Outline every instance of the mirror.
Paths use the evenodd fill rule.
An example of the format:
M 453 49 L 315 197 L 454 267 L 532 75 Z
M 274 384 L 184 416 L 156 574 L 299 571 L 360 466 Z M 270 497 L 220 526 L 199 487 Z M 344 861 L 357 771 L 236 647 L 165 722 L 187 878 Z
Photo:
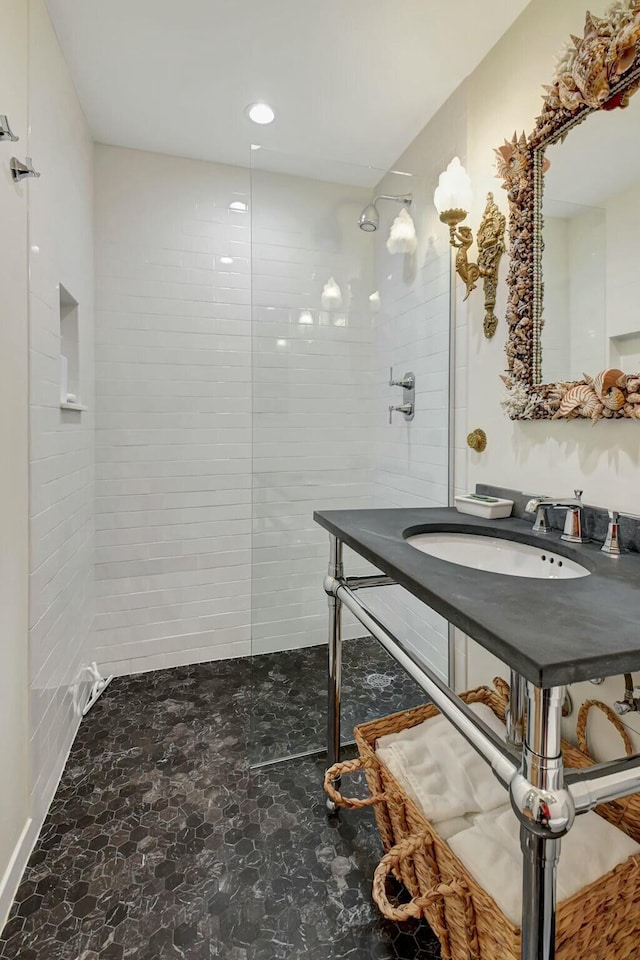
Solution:
M 550 165 L 544 176 L 543 204 L 544 244 L 540 293 L 544 323 L 541 334 L 541 382 L 582 379 L 584 372 L 592 374 L 606 368 L 640 370 L 640 200 L 640 97 L 632 99 L 627 110 L 599 111 L 571 129 L 565 141 L 551 144 L 544 152 Z
M 640 141 L 640 99 L 633 96 L 640 88 L 640 1 L 618 0 L 600 18 L 587 13 L 582 36 L 573 35 L 560 56 L 552 82 L 544 88 L 543 106 L 532 134 L 515 135 L 496 150 L 498 174 L 509 199 L 510 219 L 507 373 L 502 378 L 508 391 L 502 405 L 512 419 L 640 419 L 640 281 L 636 280 L 640 246 L 637 236 L 640 207 L 640 177 L 637 160 Z

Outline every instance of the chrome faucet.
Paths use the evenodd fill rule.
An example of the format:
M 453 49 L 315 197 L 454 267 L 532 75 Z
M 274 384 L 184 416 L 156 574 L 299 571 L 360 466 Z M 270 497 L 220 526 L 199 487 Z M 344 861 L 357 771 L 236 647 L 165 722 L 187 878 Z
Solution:
M 621 552 L 619 536 L 619 512 L 614 510 L 608 510 L 609 523 L 606 538 L 600 551 L 613 558 L 619 557 Z
M 620 540 L 620 531 L 619 524 L 620 516 L 637 522 L 640 521 L 640 517 L 633 514 L 620 512 L 609 508 L 608 513 L 609 522 L 605 542 L 601 549 L 603 553 L 611 558 L 618 558 L 623 550 Z
M 531 513 L 536 512 L 536 519 L 533 526 L 533 532 L 546 533 L 552 532 L 548 513 L 549 509 L 563 509 L 567 511 L 564 529 L 560 539 L 575 543 L 585 543 L 589 539 L 583 535 L 584 519 L 584 511 L 582 501 L 582 490 L 574 490 L 574 498 L 564 498 L 556 499 L 540 497 L 530 499 L 526 506 L 526 511 Z

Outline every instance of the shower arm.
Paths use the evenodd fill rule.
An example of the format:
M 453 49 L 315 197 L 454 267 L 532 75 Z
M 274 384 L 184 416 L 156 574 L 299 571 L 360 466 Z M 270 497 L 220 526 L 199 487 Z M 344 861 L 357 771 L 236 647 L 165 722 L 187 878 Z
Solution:
M 372 203 L 374 207 L 377 201 L 382 199 L 394 201 L 405 205 L 410 206 L 413 200 L 413 194 L 408 194 L 406 195 L 393 196 L 391 195 L 380 195 L 376 196 Z

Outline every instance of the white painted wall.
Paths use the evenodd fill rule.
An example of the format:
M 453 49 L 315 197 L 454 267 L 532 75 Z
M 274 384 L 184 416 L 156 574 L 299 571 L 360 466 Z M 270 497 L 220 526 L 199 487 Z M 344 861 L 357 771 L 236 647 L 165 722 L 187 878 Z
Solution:
M 53 796 L 80 719 L 78 704 L 83 703 L 88 691 L 87 679 L 80 681 L 80 670 L 92 659 L 88 633 L 93 616 L 94 410 L 93 385 L 93 148 L 90 134 L 43 1 L 29 0 L 29 152 L 42 176 L 29 187 L 30 488 L 30 645 L 31 787 L 34 819 L 41 821 Z M 83 413 L 60 410 L 60 331 L 59 286 L 61 282 L 78 303 L 81 389 L 81 398 L 89 409 Z
M 1 409 L 4 461 L 0 502 L 3 513 L 2 593 L 3 641 L 0 681 L 1 766 L 5 785 L 0 802 L 0 875 L 6 870 L 0 889 L 0 922 L 3 918 L 53 795 L 79 722 L 78 702 L 87 692 L 86 684 L 74 686 L 80 666 L 90 659 L 87 643 L 92 610 L 93 552 L 93 438 L 91 413 L 69 417 L 59 409 L 60 332 L 58 283 L 62 281 L 81 304 L 81 334 L 84 399 L 92 405 L 93 328 L 92 225 L 92 147 L 86 124 L 42 0 L 10 0 L 3 19 L 0 79 L 6 109 L 21 141 L 2 145 L 4 174 L 1 181 L 3 290 L 2 399 Z M 8 161 L 12 153 L 31 156 L 42 177 L 16 186 L 10 181 Z
M 476 293 L 468 300 L 468 402 L 458 430 L 458 439 L 475 427 L 483 427 L 489 438 L 485 453 L 468 452 L 468 481 L 470 489 L 478 482 L 496 483 L 531 492 L 565 493 L 581 486 L 587 503 L 640 513 L 637 478 L 640 465 L 640 435 L 636 422 L 621 421 L 593 426 L 587 422 L 511 422 L 500 408 L 504 388 L 499 376 L 505 369 L 506 326 L 502 322 L 494 339 L 488 342 L 482 332 L 483 298 Z M 488 190 L 494 191 L 499 206 L 507 213 L 506 197 L 496 180 L 493 149 L 515 130 L 531 131 L 540 108 L 541 85 L 552 76 L 555 55 L 571 33 L 580 33 L 584 22 L 584 0 L 570 0 L 560 5 L 549 0 L 537 0 L 529 5 L 515 24 L 456 93 L 467 102 L 466 165 L 472 179 L 475 198 L 469 222 L 478 225 Z M 500 668 L 500 664 L 471 643 L 468 648 L 466 686 L 488 681 Z M 622 679 L 617 677 L 598 689 L 586 683 L 571 688 L 576 704 L 590 695 L 610 701 L 622 695 Z M 595 747 L 600 756 L 619 754 L 619 746 L 595 720 Z M 501 283 L 496 311 L 498 318 L 505 315 L 507 288 Z M 638 718 L 633 715 L 624 721 L 640 732 Z M 429 124 L 424 135 L 429 140 Z M 568 724 L 575 723 L 575 713 Z
M 358 215 L 370 198 L 370 191 L 349 185 L 275 174 L 255 168 L 252 173 L 253 429 L 253 494 L 252 647 L 254 654 L 327 642 L 327 606 L 321 583 L 327 567 L 328 541 L 326 532 L 313 522 L 313 510 L 372 507 L 372 432 L 374 423 L 373 364 L 374 331 L 369 296 L 373 289 L 373 237 L 357 228 Z M 322 306 L 322 289 L 332 276 L 341 288 L 342 303 L 329 310 Z M 345 564 L 350 574 L 364 572 L 366 564 L 345 551 Z M 345 616 L 345 637 L 363 635 L 363 628 Z M 333 177 L 355 173 L 346 166 L 335 170 Z
M 105 670 L 124 673 L 245 654 L 250 652 L 251 438 L 250 213 L 229 211 L 230 202 L 248 203 L 249 175 L 247 170 L 98 145 L 96 149 L 96 363 L 97 383 L 96 616 L 93 628 L 96 653 Z
M 545 238 L 543 260 L 544 290 L 544 325 L 542 337 L 543 366 L 545 377 L 550 380 L 568 379 L 568 372 L 570 352 L 570 326 L 567 320 L 570 314 L 568 267 L 569 256 L 568 243 L 568 230 L 569 220 L 565 217 L 545 216 Z
M 606 246 L 606 211 L 599 208 L 587 208 L 582 214 L 570 220 L 568 230 L 569 313 L 570 347 L 570 363 L 563 365 L 563 371 L 557 379 L 570 378 L 581 379 L 585 371 L 593 376 L 606 365 L 606 297 L 605 284 L 607 253 Z M 543 361 L 543 373 L 545 380 L 556 379 L 546 375 Z
M 501 324 L 492 342 L 482 336 L 482 300 L 477 294 L 469 300 L 469 397 L 476 425 L 486 428 L 489 441 L 485 454 L 469 456 L 469 482 L 489 481 L 536 492 L 563 493 L 576 487 L 584 488 L 586 502 L 638 513 L 637 472 L 640 462 L 640 435 L 635 422 L 603 423 L 594 428 L 589 422 L 509 422 L 499 405 L 504 391 L 499 375 L 505 368 L 506 325 Z M 552 76 L 555 54 L 572 32 L 580 32 L 584 21 L 584 0 L 569 0 L 561 5 L 545 0 L 530 4 L 510 31 L 505 35 L 465 84 L 468 107 L 468 167 L 474 187 L 475 198 L 472 223 L 478 223 L 487 189 L 496 190 L 493 148 L 512 135 L 514 129 L 532 131 L 540 107 L 541 85 Z M 506 286 L 501 284 L 497 315 L 505 315 Z M 505 192 L 498 188 L 495 195 L 503 211 L 507 209 Z
M 640 370 L 640 283 L 637 266 L 640 255 L 640 241 L 637 236 L 637 222 L 640 209 L 640 186 L 624 192 L 608 201 L 606 209 L 606 250 L 607 337 L 616 338 L 610 342 L 612 364 L 630 372 Z
M 5 918 L 27 854 L 26 832 L 29 824 L 28 707 L 28 336 L 27 241 L 27 185 L 13 185 L 8 162 L 12 155 L 24 156 L 27 132 L 27 94 L 28 18 L 25 0 L 7 0 L 3 5 L 3 24 L 0 33 L 0 88 L 2 92 L 2 112 L 8 115 L 19 143 L 0 143 L 0 275 L 2 279 L 2 308 L 0 312 L 0 434 L 4 464 L 0 474 L 0 633 L 2 637 L 0 668 L 0 763 L 3 785 L 0 795 L 0 928 Z

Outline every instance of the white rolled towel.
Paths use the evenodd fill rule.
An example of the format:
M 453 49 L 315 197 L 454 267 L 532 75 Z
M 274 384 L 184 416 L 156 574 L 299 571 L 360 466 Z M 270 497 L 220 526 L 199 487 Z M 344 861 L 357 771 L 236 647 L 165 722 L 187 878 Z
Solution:
M 461 830 L 448 838 L 448 844 L 474 878 L 496 902 L 507 918 L 516 925 L 520 925 L 522 909 L 522 855 L 519 837 L 519 823 L 510 806 L 506 805 L 500 810 L 478 815 L 470 828 Z M 640 845 L 592 811 L 576 818 L 575 824 L 561 843 L 561 852 L 558 868 L 557 901 L 562 902 L 631 857 L 640 854 Z
M 379 738 L 376 745 L 376 753 L 423 813 L 433 824 L 492 810 L 504 804 L 507 797 L 505 789 L 497 780 L 488 765 L 444 717 L 439 715 L 411 728 Z M 485 703 L 471 704 L 472 711 L 499 736 L 504 740 L 506 728 Z

